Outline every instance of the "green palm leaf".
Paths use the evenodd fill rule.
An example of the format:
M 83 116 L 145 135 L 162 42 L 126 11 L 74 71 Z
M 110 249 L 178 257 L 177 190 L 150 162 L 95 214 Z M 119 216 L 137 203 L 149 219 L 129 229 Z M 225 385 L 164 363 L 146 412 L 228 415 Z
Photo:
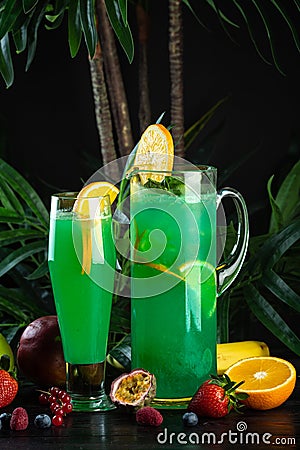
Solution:
M 73 0 L 69 6 L 68 15 L 68 35 L 70 52 L 72 57 L 75 57 L 78 52 L 80 46 L 82 35 L 79 0 Z
M 220 9 L 217 3 L 213 0 L 206 0 L 206 1 L 210 6 L 217 14 L 221 23 L 221 24 L 223 28 L 224 22 L 226 22 L 234 27 L 238 27 L 238 25 L 229 19 L 227 15 Z M 223 25 L 222 23 L 223 21 Z
M 272 64 L 267 59 L 262 53 L 259 48 L 258 43 L 257 43 L 253 32 L 252 27 L 248 18 L 247 14 L 244 10 L 242 6 L 239 4 L 238 0 L 233 0 L 234 3 L 236 7 L 239 11 L 247 27 L 248 32 L 251 40 L 257 52 L 264 62 L 268 64 Z
M 45 13 L 48 1 L 44 0 L 45 1 L 40 1 L 35 9 L 29 24 L 27 32 L 28 32 L 28 49 L 26 67 L 26 71 L 28 70 L 34 58 L 36 52 L 37 42 L 37 36 L 38 30 L 43 18 Z
M 128 23 L 124 23 L 119 5 L 117 2 L 109 0 L 105 0 L 106 7 L 109 19 L 118 39 L 126 54 L 130 63 L 133 61 L 134 51 L 134 47 L 133 40 L 130 28 Z
M 18 214 L 24 216 L 24 211 L 23 207 L 13 191 L 9 185 L 6 181 L 0 178 L 0 201 L 3 205 L 6 208 L 10 210 L 14 211 Z
M 298 355 L 300 355 L 300 341 L 298 337 L 290 328 L 277 312 L 260 293 L 253 285 L 244 286 L 244 295 L 247 303 L 250 309 L 253 313 L 268 330 L 269 330 L 289 348 Z
M 13 286 L 17 286 L 18 291 L 26 298 L 28 303 L 34 303 L 37 307 L 41 308 L 41 298 L 45 299 L 49 298 L 50 303 L 52 300 L 52 292 L 49 285 L 49 279 L 47 274 L 46 278 L 39 280 L 41 281 L 36 282 L 28 279 L 35 272 L 32 272 L 32 266 L 30 267 L 25 261 L 20 263 L 7 273 L 7 276 L 12 280 Z M 2 294 L 9 297 L 9 292 L 14 292 L 17 288 L 4 288 L 8 289 L 7 294 Z M 1 255 L 0 253 L 1 258 L 8 255 L 8 252 L 0 249 Z M 46 244 L 43 253 L 46 254 Z
M 186 5 L 197 21 L 201 26 L 207 30 L 207 28 L 203 21 L 201 21 L 197 14 L 195 12 L 191 5 L 190 1 L 186 0 L 182 0 L 183 3 L 186 4 Z
M 300 41 L 297 28 L 295 26 L 292 20 L 289 16 L 285 8 L 283 3 L 279 0 L 270 0 L 271 2 L 279 12 L 286 23 L 291 32 L 293 38 L 296 46 L 299 52 L 300 52 Z
M 20 308 L 16 308 L 15 304 L 11 300 L 7 300 L 7 298 L 3 297 L 0 294 L 0 311 L 7 313 L 9 316 L 14 318 L 19 321 L 24 323 L 28 323 L 29 319 L 28 314 L 21 309 Z
M 49 23 L 49 24 L 46 25 L 46 29 L 51 30 L 53 30 L 59 27 L 62 23 L 64 18 L 64 14 L 66 10 L 67 10 L 69 6 L 70 8 L 75 4 L 76 9 L 77 7 L 77 1 L 74 1 L 70 2 L 70 7 L 69 5 L 69 1 L 67 0 L 56 0 L 54 5 L 52 6 L 50 11 L 46 11 L 48 12 L 45 16 Z
M 18 264 L 26 259 L 30 256 L 34 255 L 44 250 L 45 250 L 45 241 L 39 241 L 27 244 L 13 251 L 6 256 L 0 263 L 0 277 L 8 272 Z
M 268 270 L 270 271 L 263 273 L 261 281 L 274 295 L 284 303 L 295 310 L 295 311 L 300 312 L 300 296 L 287 284 L 285 282 L 279 275 L 272 270 Z
M 64 12 L 60 13 L 62 14 L 54 15 L 48 15 L 50 14 L 45 15 L 45 16 L 49 23 L 46 25 L 46 29 L 49 30 L 54 30 L 58 28 L 59 28 L 63 21 L 64 17 Z
M 278 71 L 283 75 L 284 75 L 284 71 L 282 70 L 278 61 L 276 47 L 274 46 L 275 38 L 272 25 L 264 9 L 263 4 L 262 2 L 258 2 L 257 0 L 252 0 L 252 1 L 256 8 L 261 18 L 264 25 L 267 36 L 269 43 L 269 45 L 274 63 Z
M 79 0 L 81 23 L 86 43 L 90 55 L 90 59 L 94 57 L 97 39 L 96 25 L 95 21 L 94 0 Z
M 272 227 L 270 227 L 270 231 L 276 232 L 277 231 L 283 227 L 283 215 L 280 209 L 280 208 L 272 194 L 271 187 L 274 178 L 273 174 L 268 181 L 267 185 L 267 189 L 270 203 L 272 210 L 271 223 L 272 221 Z
M 4 161 L 5 160 L 0 159 L 0 175 L 14 190 L 25 202 L 31 212 L 36 215 L 42 225 L 48 229 L 49 223 L 49 214 L 45 206 L 36 192 L 28 182 L 11 166 Z
M 15 212 L 10 210 L 3 207 L 0 207 L 0 223 L 3 223 L 8 224 L 6 223 L 15 224 L 23 224 L 25 220 L 24 217 L 25 216 L 19 216 L 21 215 L 15 213 Z
M 127 18 L 127 0 L 118 0 L 119 6 L 120 12 L 121 10 L 122 19 L 125 25 L 129 24 L 128 23 Z
M 228 96 L 219 101 L 214 105 L 196 122 L 187 130 L 185 131 L 184 136 L 184 141 L 185 151 L 189 150 L 188 149 L 193 143 L 198 136 L 201 131 L 202 130 L 203 130 L 211 118 L 212 118 L 216 111 L 224 102 L 228 100 Z
M 0 71 L 5 82 L 7 87 L 9 87 L 12 85 L 14 78 L 14 72 L 10 48 L 9 36 L 7 33 L 0 41 Z
M 28 300 L 28 296 L 24 294 L 21 290 L 17 289 L 13 289 L 4 287 L 5 286 L 0 285 L 0 299 L 4 299 L 12 304 L 16 308 L 14 309 L 19 309 L 28 314 L 33 315 L 36 317 L 43 314 L 45 311 L 33 302 Z M 0 310 L 3 303 L 0 301 Z
M 296 218 L 297 208 L 299 209 L 300 200 L 300 160 L 293 167 L 282 183 L 275 198 L 273 196 L 271 190 L 271 185 L 274 177 L 271 177 L 268 183 L 268 192 L 272 210 L 269 229 L 269 233 L 273 233 L 278 231 L 285 225 L 295 218 Z
M 19 15 L 23 13 L 22 2 L 19 0 L 6 0 L 4 9 L 1 13 L 0 20 L 0 40 L 12 29 L 15 23 L 19 16 Z
M 54 5 L 53 6 L 53 13 L 54 15 L 58 15 L 62 14 L 65 10 L 73 4 L 73 0 L 72 1 L 68 0 L 56 0 Z
M 30 18 L 31 17 L 29 17 L 27 22 L 19 28 L 12 32 L 13 38 L 17 53 L 21 53 L 22 52 L 26 49 L 27 41 L 27 28 Z
M 247 269 L 250 275 L 254 275 L 259 272 L 262 273 L 272 269 L 273 267 L 287 250 L 300 239 L 300 220 L 297 220 L 284 228 L 283 230 L 267 239 L 261 248 L 257 252 L 253 258 L 249 261 Z
M 259 46 L 258 38 L 255 37 L 255 31 L 257 28 L 257 22 L 249 13 L 249 9 L 252 5 L 255 9 L 263 25 L 271 54 L 273 62 L 279 72 L 284 75 L 284 72 L 281 66 L 279 57 L 277 53 L 277 47 L 276 43 L 277 37 L 273 25 L 272 19 L 266 6 L 269 6 L 266 0 L 251 0 L 251 2 L 246 2 L 242 0 L 232 0 L 232 2 L 238 11 L 247 28 L 249 36 L 258 54 L 266 63 L 270 64 L 270 62 L 260 50 Z M 300 51 L 300 45 L 299 28 L 297 28 L 299 21 L 299 19 L 292 18 L 287 11 L 283 1 L 281 0 L 268 0 L 273 6 L 273 10 L 277 12 L 290 31 L 293 40 L 298 51 Z M 228 24 L 231 26 L 238 26 L 237 24 L 232 22 L 224 11 L 224 7 L 221 2 L 217 2 L 214 0 L 206 0 L 206 1 L 218 16 L 221 25 L 228 36 L 233 40 Z M 296 7 L 299 13 L 299 0 L 293 0 Z
M 23 9 L 25 13 L 27 13 L 31 11 L 37 4 L 39 0 L 22 0 L 23 5 Z
M 5 246 L 22 241 L 25 241 L 29 239 L 38 239 L 45 238 L 45 235 L 41 232 L 38 231 L 34 229 L 22 228 L 16 228 L 18 229 L 0 231 L 0 246 Z
M 300 0 L 293 0 L 294 3 L 298 9 L 299 13 L 300 11 Z
M 45 259 L 30 275 L 26 276 L 26 279 L 29 280 L 36 280 L 41 278 L 45 276 L 48 276 L 49 272 L 48 261 Z

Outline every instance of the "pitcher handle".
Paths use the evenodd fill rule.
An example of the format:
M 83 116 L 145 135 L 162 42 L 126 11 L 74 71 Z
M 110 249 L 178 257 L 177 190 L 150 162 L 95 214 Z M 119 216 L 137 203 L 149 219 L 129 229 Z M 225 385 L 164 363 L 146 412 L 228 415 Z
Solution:
M 231 252 L 225 262 L 221 263 L 216 269 L 217 277 L 217 296 L 220 296 L 233 282 L 237 276 L 241 268 L 245 258 L 248 246 L 249 236 L 249 227 L 247 207 L 244 199 L 239 192 L 232 188 L 227 187 L 220 190 L 217 195 L 217 209 L 225 197 L 232 197 L 237 212 L 238 220 L 237 240 Z

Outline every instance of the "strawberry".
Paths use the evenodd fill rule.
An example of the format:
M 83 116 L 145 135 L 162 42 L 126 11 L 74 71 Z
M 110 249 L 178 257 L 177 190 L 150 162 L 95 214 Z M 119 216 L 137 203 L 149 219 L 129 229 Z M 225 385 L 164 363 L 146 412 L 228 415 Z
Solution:
M 191 400 L 188 406 L 188 411 L 194 412 L 198 416 L 203 416 L 215 418 L 225 417 L 232 409 L 238 411 L 243 406 L 240 402 L 249 396 L 247 394 L 237 393 L 235 391 L 243 382 L 238 383 L 231 381 L 229 377 L 225 374 L 221 376 L 215 376 L 211 375 L 211 379 L 206 380 L 199 388 Z
M 18 391 L 18 383 L 15 376 L 15 372 L 9 372 L 10 358 L 6 355 L 2 355 L 0 362 L 0 408 L 9 405 L 14 399 Z

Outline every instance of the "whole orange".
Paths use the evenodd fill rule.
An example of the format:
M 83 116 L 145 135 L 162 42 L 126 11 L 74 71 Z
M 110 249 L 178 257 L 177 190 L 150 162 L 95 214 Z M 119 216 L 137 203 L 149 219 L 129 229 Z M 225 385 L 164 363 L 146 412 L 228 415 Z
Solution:
M 17 353 L 17 364 L 20 370 L 26 378 L 40 386 L 64 386 L 66 379 L 66 371 L 60 332 L 56 315 L 50 315 L 38 318 L 28 325 L 21 336 Z

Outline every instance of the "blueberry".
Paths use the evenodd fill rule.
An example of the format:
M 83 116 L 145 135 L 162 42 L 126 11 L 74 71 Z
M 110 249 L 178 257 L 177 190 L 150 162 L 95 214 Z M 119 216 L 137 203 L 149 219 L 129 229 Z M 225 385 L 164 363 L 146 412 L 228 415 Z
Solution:
M 11 414 L 9 413 L 3 413 L 1 414 L 0 415 L 0 422 L 1 424 L 0 429 L 10 429 L 10 424 Z
M 34 425 L 38 428 L 49 428 L 51 425 L 51 418 L 46 414 L 40 414 L 36 416 L 34 420 Z
M 190 426 L 194 426 L 198 424 L 198 418 L 196 414 L 192 412 L 186 412 L 183 416 L 182 418 L 184 425 Z

